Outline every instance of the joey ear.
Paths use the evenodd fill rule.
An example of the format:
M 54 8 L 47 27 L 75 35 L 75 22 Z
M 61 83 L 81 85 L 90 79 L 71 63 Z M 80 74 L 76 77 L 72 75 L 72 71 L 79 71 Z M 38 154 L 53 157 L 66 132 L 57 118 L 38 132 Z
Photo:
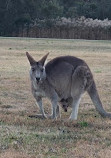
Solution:
M 29 61 L 31 66 L 35 64 L 36 62 L 31 55 L 27 52 L 26 51 L 26 55 Z
M 48 55 L 50 54 L 48 52 L 45 56 L 44 55 L 40 61 L 39 59 L 39 63 L 43 65 L 41 66 L 43 66 L 46 60 Z

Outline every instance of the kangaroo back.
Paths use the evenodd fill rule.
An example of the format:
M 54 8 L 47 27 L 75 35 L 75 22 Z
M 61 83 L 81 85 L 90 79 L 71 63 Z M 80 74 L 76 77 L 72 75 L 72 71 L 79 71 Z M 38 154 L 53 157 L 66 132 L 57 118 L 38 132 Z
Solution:
M 60 56 L 62 57 L 58 57 L 53 59 L 47 63 L 45 67 L 47 78 L 47 79 L 51 85 L 56 91 L 58 95 L 62 100 L 62 98 L 66 99 L 70 97 L 71 97 L 71 93 L 72 79 L 72 75 L 76 68 L 81 65 L 85 65 L 85 62 L 82 60 L 78 58 L 71 56 Z
M 102 117 L 107 117 L 111 118 L 111 114 L 106 112 L 103 107 L 98 93 L 97 90 L 94 80 L 92 84 L 90 87 L 89 87 L 87 91 L 94 105 L 95 105 L 96 109 Z

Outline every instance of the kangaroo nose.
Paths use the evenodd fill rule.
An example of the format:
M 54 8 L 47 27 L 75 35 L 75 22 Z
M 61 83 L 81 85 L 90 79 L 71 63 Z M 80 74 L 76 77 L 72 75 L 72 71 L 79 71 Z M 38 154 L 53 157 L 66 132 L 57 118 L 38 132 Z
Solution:
M 36 77 L 37 82 L 41 81 L 40 80 L 40 78 L 38 77 Z

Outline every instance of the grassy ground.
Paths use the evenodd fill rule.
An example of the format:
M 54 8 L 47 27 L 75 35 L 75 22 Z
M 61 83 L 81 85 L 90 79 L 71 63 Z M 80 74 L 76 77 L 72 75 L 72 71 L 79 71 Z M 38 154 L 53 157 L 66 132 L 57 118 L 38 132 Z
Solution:
M 48 120 L 50 119 L 45 120 L 34 118 L 30 118 L 29 115 L 33 115 L 37 114 L 39 110 L 31 93 L 29 76 L 28 72 L 30 67 L 27 59 L 25 55 L 26 51 L 30 52 L 36 59 L 40 59 L 42 56 L 48 52 L 50 52 L 48 59 L 49 60 L 57 56 L 64 55 L 73 55 L 81 58 L 85 60 L 88 64 L 93 72 L 94 76 L 100 96 L 104 106 L 105 110 L 111 112 L 111 45 L 111 41 L 98 41 L 76 40 L 65 40 L 43 39 L 5 38 L 0 38 L 0 158 L 96 158 L 111 158 L 111 121 L 108 119 L 103 119 L 96 111 L 90 99 L 86 93 L 81 102 L 79 112 L 78 120 L 74 122 L 69 122 L 67 120 L 71 112 L 71 108 L 66 114 L 61 108 L 62 118 L 56 121 Z M 50 104 L 46 98 L 44 101 L 45 109 L 46 113 L 51 113 L 51 108 Z

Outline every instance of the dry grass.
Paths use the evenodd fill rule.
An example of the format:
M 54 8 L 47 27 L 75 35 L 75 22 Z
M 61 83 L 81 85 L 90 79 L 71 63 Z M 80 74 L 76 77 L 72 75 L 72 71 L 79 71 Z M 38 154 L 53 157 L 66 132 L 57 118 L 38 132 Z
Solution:
M 65 55 L 73 55 L 81 58 L 85 60 L 89 65 L 94 75 L 97 85 L 99 93 L 105 109 L 111 112 L 111 45 L 111 41 L 98 41 L 76 40 L 65 40 L 43 39 L 2 38 L 1 38 L 0 39 L 0 154 L 0 158 L 68 158 L 66 157 L 73 158 L 111 158 L 111 121 L 108 119 L 103 119 L 96 111 L 89 97 L 85 94 L 81 102 L 78 120 L 74 122 L 68 122 L 67 120 L 71 112 L 70 108 L 67 114 L 62 111 L 62 118 L 55 121 L 49 120 L 45 120 L 34 118 L 30 118 L 29 115 L 34 115 L 38 113 L 38 109 L 32 96 L 30 89 L 30 85 L 28 72 L 29 68 L 29 64 L 25 55 L 25 52 L 28 51 L 37 59 L 43 56 L 45 53 L 50 52 L 49 60 L 56 56 Z M 44 102 L 45 106 L 45 110 L 48 114 L 52 111 L 49 103 L 45 98 Z

